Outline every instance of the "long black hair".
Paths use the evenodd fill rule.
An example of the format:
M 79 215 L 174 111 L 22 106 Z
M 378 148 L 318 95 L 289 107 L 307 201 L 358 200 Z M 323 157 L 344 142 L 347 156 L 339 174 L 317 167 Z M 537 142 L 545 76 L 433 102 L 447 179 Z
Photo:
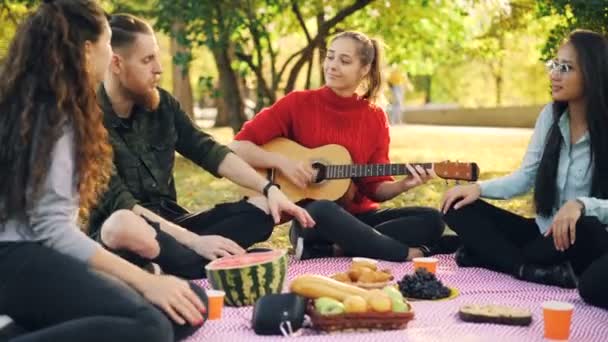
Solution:
M 570 34 L 566 42 L 572 44 L 577 54 L 583 81 L 583 91 L 586 103 L 586 117 L 590 140 L 590 159 L 595 167 L 591 170 L 592 179 L 590 196 L 598 198 L 608 198 L 608 72 L 608 40 L 602 35 L 595 32 L 583 30 L 576 30 Z M 537 213 L 546 216 L 550 216 L 557 202 L 557 171 L 560 151 L 563 139 L 558 126 L 559 120 L 569 106 L 567 102 L 554 101 L 553 106 L 553 124 L 547 136 L 546 143 L 535 181 L 534 199 Z

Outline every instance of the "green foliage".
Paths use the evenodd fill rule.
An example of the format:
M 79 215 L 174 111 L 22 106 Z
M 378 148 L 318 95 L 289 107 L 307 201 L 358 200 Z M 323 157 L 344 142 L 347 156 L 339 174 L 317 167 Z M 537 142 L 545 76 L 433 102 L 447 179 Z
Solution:
M 606 34 L 608 33 L 608 1 L 604 0 L 538 0 L 539 16 L 559 15 L 563 18 L 562 22 L 552 30 L 543 49 L 543 58 L 548 59 L 553 57 L 562 40 L 566 37 L 568 33 L 575 29 L 587 29 Z
M 465 26 L 467 31 L 460 50 L 465 60 L 453 58 L 439 67 L 442 74 L 450 73 L 452 77 L 442 77 L 438 79 L 433 90 L 435 92 L 434 99 L 441 101 L 456 101 L 465 106 L 491 106 L 536 104 L 548 101 L 547 79 L 538 49 L 551 29 L 558 22 L 554 16 L 537 17 L 535 3 L 530 0 L 519 0 L 510 2 L 494 1 L 479 2 L 469 8 Z
M 182 1 L 160 0 L 157 10 L 157 27 L 174 36 L 183 35 L 182 44 L 188 46 L 206 46 L 218 54 L 227 52 L 233 72 L 243 77 L 255 77 L 256 93 L 259 107 L 274 102 L 281 86 L 288 92 L 292 89 L 303 66 L 307 64 L 311 65 L 314 51 L 323 48 L 325 39 L 339 22 L 366 5 L 373 0 L 355 0 L 348 3 L 342 1 L 266 0 L 220 1 Z M 279 60 L 280 42 L 286 36 L 293 36 L 297 42 L 304 42 L 291 52 L 285 52 L 286 57 Z M 183 24 L 181 31 L 175 31 L 174 26 L 176 20 Z
M 459 4 L 460 2 L 448 0 L 427 1 L 409 0 L 393 0 L 389 1 L 375 1 L 365 9 L 346 21 L 342 28 L 358 30 L 383 39 L 386 47 L 387 59 L 388 64 L 398 63 L 410 73 L 418 75 L 432 75 L 438 66 L 448 60 L 463 59 L 461 44 L 465 40 L 466 32 L 465 22 L 466 14 L 465 7 Z
M 19 23 L 27 12 L 29 7 L 33 5 L 33 0 L 22 1 L 6 0 L 0 0 L 0 22 L 2 23 L 0 26 L 0 60 L 6 55 L 11 40 Z

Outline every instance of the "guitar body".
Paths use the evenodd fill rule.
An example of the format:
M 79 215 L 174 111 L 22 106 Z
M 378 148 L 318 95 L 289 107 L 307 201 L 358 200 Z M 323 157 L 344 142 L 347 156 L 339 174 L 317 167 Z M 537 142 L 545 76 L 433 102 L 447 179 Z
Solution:
M 319 163 L 326 165 L 335 164 L 351 164 L 352 160 L 350 155 L 345 147 L 335 144 L 326 145 L 316 148 L 310 149 L 300 145 L 295 142 L 285 138 L 276 138 L 266 144 L 261 146 L 264 150 L 281 154 L 289 157 L 290 159 L 310 164 Z M 335 201 L 341 198 L 347 191 L 351 183 L 351 179 L 341 179 L 325 180 L 318 183 L 313 183 L 304 189 L 300 188 L 289 181 L 279 170 L 271 169 L 256 169 L 261 176 L 280 185 L 281 189 L 291 201 L 296 202 L 308 199 L 315 200 L 323 199 Z M 243 193 L 248 196 L 261 195 L 258 193 L 247 189 L 243 189 Z

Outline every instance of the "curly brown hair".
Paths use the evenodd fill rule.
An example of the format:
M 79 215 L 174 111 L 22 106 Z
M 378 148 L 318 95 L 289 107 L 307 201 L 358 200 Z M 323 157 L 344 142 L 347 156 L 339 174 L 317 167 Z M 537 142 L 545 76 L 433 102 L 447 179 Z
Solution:
M 97 42 L 108 22 L 104 12 L 94 0 L 47 0 L 25 19 L 18 29 L 0 71 L 0 175 L 0 222 L 19 215 L 26 215 L 39 198 L 50 166 L 52 151 L 56 142 L 64 132 L 66 124 L 72 126 L 74 131 L 75 161 L 75 177 L 78 181 L 81 214 L 87 216 L 89 209 L 94 206 L 98 197 L 105 189 L 109 179 L 112 162 L 112 151 L 102 119 L 102 113 L 97 104 L 94 75 L 88 69 L 84 46 L 86 41 Z

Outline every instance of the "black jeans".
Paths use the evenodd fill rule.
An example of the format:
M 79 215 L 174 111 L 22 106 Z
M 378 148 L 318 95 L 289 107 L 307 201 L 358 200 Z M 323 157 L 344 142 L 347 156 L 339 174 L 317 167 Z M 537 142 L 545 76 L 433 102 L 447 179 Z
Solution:
M 432 208 L 420 207 L 413 207 L 393 209 L 384 209 L 356 215 L 352 215 L 334 202 L 325 200 L 321 200 L 308 203 L 305 208 L 316 222 L 316 226 L 312 228 L 303 228 L 295 220 L 292 229 L 298 229 L 307 244 L 337 244 L 348 256 L 360 256 L 392 261 L 405 261 L 408 255 L 408 248 L 423 245 L 429 246 L 438 243 L 444 230 L 444 224 L 438 211 Z
M 459 235 L 465 247 L 474 259 L 489 269 L 516 275 L 522 265 L 533 264 L 546 266 L 569 260 L 575 272 L 580 275 L 595 260 L 608 251 L 608 243 L 603 241 L 608 240 L 608 233 L 605 234 L 604 226 L 594 217 L 581 217 L 576 226 L 576 243 L 563 253 L 555 249 L 552 236 L 546 237 L 541 234 L 537 225 L 533 219 L 523 217 L 499 208 L 481 200 L 478 200 L 457 210 L 450 209 L 444 218 L 449 227 Z
M 174 323 L 157 308 L 125 284 L 90 270 L 87 265 L 71 257 L 36 243 L 30 242 L 2 242 L 0 249 L 0 313 L 9 315 L 26 333 L 15 338 L 14 342 L 37 341 L 170 341 L 179 340 L 191 335 L 199 328 L 188 325 L 181 326 Z M 207 299 L 202 289 L 192 285 L 193 290 L 197 293 L 206 305 Z
M 267 240 L 270 236 L 274 227 L 274 222 L 271 216 L 242 199 L 240 202 L 219 204 L 207 211 L 191 214 L 174 203 L 166 204 L 156 208 L 150 208 L 162 217 L 179 225 L 199 235 L 219 235 L 232 240 L 245 249 L 256 243 Z M 198 279 L 206 277 L 204 267 L 209 261 L 179 242 L 175 238 L 159 229 L 158 225 L 151 224 L 157 231 L 156 238 L 160 247 L 160 254 L 154 259 L 148 260 L 128 251 L 115 251 L 118 255 L 135 264 L 141 266 L 151 261 L 157 263 L 165 273 L 188 279 Z
M 608 310 L 608 291 L 606 291 L 606 284 L 608 284 L 608 251 L 604 255 L 596 260 L 584 271 L 579 279 L 579 292 L 581 297 L 588 303 Z
M 576 237 L 575 244 L 566 250 L 566 255 L 571 262 L 574 270 L 579 276 L 579 292 L 582 298 L 587 302 L 593 305 L 608 309 L 608 293 L 605 286 L 608 282 L 608 224 L 603 224 L 595 217 L 582 217 L 576 225 Z

